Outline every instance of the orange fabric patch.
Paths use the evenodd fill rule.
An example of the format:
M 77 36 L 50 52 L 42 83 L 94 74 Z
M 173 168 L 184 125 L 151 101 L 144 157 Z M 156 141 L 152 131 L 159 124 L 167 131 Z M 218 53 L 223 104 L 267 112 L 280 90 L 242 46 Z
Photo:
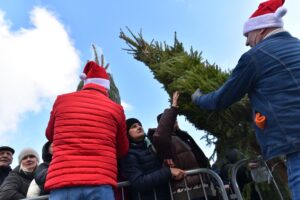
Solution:
M 260 128 L 260 129 L 264 129 L 265 127 L 266 120 L 266 116 L 265 116 L 260 113 L 256 113 L 255 116 L 255 122 L 256 126 Z

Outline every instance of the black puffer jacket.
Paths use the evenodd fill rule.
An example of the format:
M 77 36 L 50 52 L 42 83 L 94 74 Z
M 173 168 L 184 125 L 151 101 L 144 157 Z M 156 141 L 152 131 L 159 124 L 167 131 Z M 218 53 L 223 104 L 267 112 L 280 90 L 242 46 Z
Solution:
M 8 175 L 11 170 L 12 170 L 10 166 L 4 166 L 6 167 L 2 166 L 0 168 L 0 186 L 2 184 L 5 179 Z
M 138 196 L 138 192 L 140 192 L 141 200 L 154 200 L 154 189 L 156 190 L 157 200 L 166 200 L 170 199 L 169 192 L 168 183 L 171 177 L 171 170 L 167 167 L 162 167 L 162 164 L 154 152 L 151 147 L 147 147 L 146 142 L 141 143 L 132 143 L 128 154 L 122 163 L 122 170 L 125 176 L 127 177 L 131 184 L 131 195 L 133 200 L 139 199 Z
M 24 198 L 26 198 L 27 191 L 30 183 L 33 179 L 34 177 L 34 173 L 25 173 L 22 169 L 21 171 L 20 166 L 17 166 L 13 171 L 12 170 L 3 183 L 0 188 L 0 199 L 3 200 L 18 200 Z
M 36 170 L 35 173 L 34 177 L 37 184 L 41 190 L 40 195 L 44 195 L 50 193 L 45 191 L 44 190 L 44 186 L 46 179 L 47 174 L 49 165 L 52 159 L 52 154 L 49 153 L 49 147 L 51 143 L 49 141 L 45 143 L 42 150 L 42 158 L 44 162 L 45 163 L 41 163 Z

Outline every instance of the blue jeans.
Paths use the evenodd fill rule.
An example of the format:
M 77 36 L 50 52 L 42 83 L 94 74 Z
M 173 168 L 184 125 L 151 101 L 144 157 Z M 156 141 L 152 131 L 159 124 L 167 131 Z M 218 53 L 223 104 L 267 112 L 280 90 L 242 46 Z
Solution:
M 291 194 L 292 194 L 292 200 L 300 200 L 300 152 L 295 152 L 297 153 L 288 154 L 287 157 L 287 164 L 288 182 L 289 186 Z
M 49 200 L 114 200 L 114 193 L 111 185 L 102 185 L 100 186 L 90 186 L 74 187 L 64 188 L 53 190 L 50 193 Z

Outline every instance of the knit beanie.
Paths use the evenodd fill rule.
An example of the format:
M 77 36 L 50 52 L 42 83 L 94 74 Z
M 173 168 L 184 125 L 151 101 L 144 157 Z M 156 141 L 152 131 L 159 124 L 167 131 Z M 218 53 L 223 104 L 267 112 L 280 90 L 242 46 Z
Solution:
M 132 125 L 136 123 L 137 123 L 141 126 L 143 125 L 141 123 L 138 119 L 134 118 L 130 118 L 126 120 L 127 132 L 127 134 L 129 134 L 129 130 Z
M 27 155 L 32 155 L 36 157 L 38 162 L 39 162 L 39 155 L 34 149 L 30 148 L 27 148 L 23 149 L 20 153 L 18 157 L 19 163 L 20 164 L 24 157 L 29 156 Z
M 48 140 L 44 145 L 42 149 L 42 158 L 44 162 L 50 163 L 52 159 L 52 154 L 49 153 L 49 148 L 51 144 L 50 140 L 49 142 Z
M 282 7 L 284 3 L 284 0 L 267 0 L 269 1 L 262 2 L 257 9 L 244 24 L 243 33 L 246 37 L 248 33 L 254 30 L 266 28 L 274 28 L 272 27 L 282 28 L 284 23 L 283 24 L 282 17 L 286 14 L 287 10 L 287 9 Z
M 158 124 L 160 120 L 163 114 L 164 113 L 162 113 L 158 115 L 157 118 L 157 122 Z

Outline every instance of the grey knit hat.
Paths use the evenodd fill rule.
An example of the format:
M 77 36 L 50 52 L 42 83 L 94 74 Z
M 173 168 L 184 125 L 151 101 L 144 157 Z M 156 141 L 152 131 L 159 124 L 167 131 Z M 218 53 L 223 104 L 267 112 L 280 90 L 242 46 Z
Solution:
M 39 162 L 40 158 L 39 159 L 39 155 L 34 149 L 30 148 L 27 148 L 23 149 L 20 153 L 18 157 L 19 163 L 20 164 L 24 157 L 29 156 L 27 155 L 32 155 L 36 157 L 38 162 Z

